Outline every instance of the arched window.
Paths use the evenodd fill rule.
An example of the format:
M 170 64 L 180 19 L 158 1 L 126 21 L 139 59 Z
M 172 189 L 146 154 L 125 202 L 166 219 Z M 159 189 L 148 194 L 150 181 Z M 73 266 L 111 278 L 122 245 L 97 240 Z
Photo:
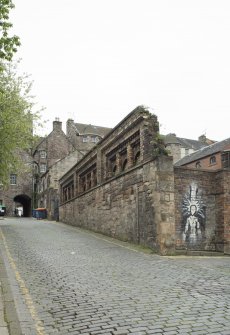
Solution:
M 46 158 L 46 151 L 44 150 L 40 150 L 40 158 Z
M 112 171 L 113 173 L 114 176 L 116 174 L 117 166 L 115 164 Z
M 127 159 L 125 159 L 122 165 L 122 171 L 124 171 L 126 169 L 127 165 Z
M 196 168 L 201 168 L 201 162 L 199 161 L 197 161 L 195 165 Z
M 140 160 L 140 151 L 138 151 L 135 156 L 134 161 L 134 165 L 136 165 Z
M 210 165 L 217 163 L 216 162 L 216 157 L 215 156 L 211 156 L 210 159 Z

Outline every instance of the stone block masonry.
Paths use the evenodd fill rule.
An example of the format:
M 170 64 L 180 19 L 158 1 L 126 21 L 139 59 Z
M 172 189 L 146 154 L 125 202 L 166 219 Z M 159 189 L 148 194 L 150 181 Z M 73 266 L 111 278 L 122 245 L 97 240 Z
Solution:
M 166 173 L 159 173 L 157 170 L 158 160 L 134 168 L 91 190 L 62 205 L 60 211 L 61 221 L 74 225 L 82 227 L 114 237 L 125 241 L 129 241 L 150 247 L 159 252 L 165 254 L 174 247 L 174 217 L 172 216 L 174 205 L 172 194 L 167 179 L 171 179 L 173 183 L 173 178 Z M 168 187 L 164 188 L 167 181 Z
M 173 252 L 175 243 L 174 238 L 174 182 L 172 158 L 165 156 L 156 156 L 158 125 L 157 118 L 139 106 L 116 127 L 92 150 L 64 176 L 60 179 L 61 191 L 60 221 L 89 229 L 123 240 L 129 241 L 150 247 L 160 253 L 165 254 Z
M 123 240 L 147 246 L 163 255 L 173 253 L 177 248 L 181 251 L 193 250 L 218 251 L 230 254 L 230 171 L 226 169 L 214 171 L 182 167 L 173 167 L 173 158 L 166 155 L 160 141 L 158 122 L 156 116 L 151 114 L 142 107 L 138 107 L 133 111 L 109 133 L 87 154 L 60 179 L 61 204 L 60 209 L 60 220 L 65 223 L 86 228 Z
M 175 210 L 176 248 L 181 249 L 201 250 L 214 251 L 218 251 L 230 254 L 230 192 L 230 170 L 211 171 L 179 167 L 176 167 L 174 175 L 175 185 Z

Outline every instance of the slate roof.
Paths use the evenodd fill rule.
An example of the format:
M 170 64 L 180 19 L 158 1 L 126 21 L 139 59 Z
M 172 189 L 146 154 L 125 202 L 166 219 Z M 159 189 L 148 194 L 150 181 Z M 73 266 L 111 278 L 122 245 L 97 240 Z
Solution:
M 74 123 L 75 126 L 77 131 L 80 135 L 89 134 L 99 135 L 100 137 L 104 137 L 112 128 L 103 127 L 99 126 L 92 125 L 90 124 Z
M 177 137 L 175 134 L 169 133 L 171 134 L 164 135 L 164 142 L 166 145 L 169 144 L 177 144 L 181 145 L 181 147 L 185 148 L 189 148 L 194 150 L 198 150 L 204 147 L 205 146 L 208 144 L 197 140 L 190 139 Z
M 179 160 L 175 163 L 175 166 L 181 166 L 200 159 L 204 157 L 209 156 L 218 152 L 223 151 L 227 148 L 225 147 L 230 145 L 230 138 L 228 138 L 222 141 L 216 142 L 210 145 L 207 145 L 199 150 L 198 150 L 193 153 L 186 156 Z

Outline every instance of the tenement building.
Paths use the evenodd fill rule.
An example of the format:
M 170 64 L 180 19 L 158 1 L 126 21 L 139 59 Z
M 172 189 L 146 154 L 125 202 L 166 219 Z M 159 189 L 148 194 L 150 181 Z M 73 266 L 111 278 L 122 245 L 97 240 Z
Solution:
M 66 125 L 66 134 L 69 139 L 76 149 L 77 148 L 82 152 L 86 153 L 100 141 L 111 129 L 106 127 L 92 125 L 90 124 L 85 124 L 74 122 L 74 120 L 72 119 L 68 119 Z
M 60 200 L 59 215 L 62 222 L 93 230 L 125 241 L 130 241 L 148 246 L 161 254 L 168 254 L 176 252 L 186 252 L 190 250 L 201 251 L 219 251 L 230 254 L 230 169 L 226 164 L 219 170 L 201 169 L 173 165 L 173 157 L 168 155 L 160 136 L 157 117 L 151 114 L 142 107 L 137 107 L 113 129 L 60 179 Z

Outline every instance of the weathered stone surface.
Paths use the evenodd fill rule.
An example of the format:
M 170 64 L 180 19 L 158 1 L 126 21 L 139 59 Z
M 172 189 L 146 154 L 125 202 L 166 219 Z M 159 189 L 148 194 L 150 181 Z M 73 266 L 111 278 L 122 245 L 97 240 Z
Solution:
M 130 113 L 119 125 L 72 169 L 61 179 L 62 199 L 62 204 L 60 208 L 60 220 L 70 224 L 87 228 L 114 237 L 148 246 L 163 254 L 174 251 L 174 203 L 173 199 L 174 185 L 172 158 L 164 156 L 156 157 L 158 123 L 156 117 L 140 108 Z M 78 186 L 73 182 L 76 176 L 79 181 Z M 95 171 L 95 183 L 92 183 L 92 175 Z M 135 161 L 137 155 L 139 160 Z
M 224 170 L 215 172 L 195 169 L 194 170 L 190 169 L 177 167 L 174 171 L 175 183 L 175 208 L 176 236 L 177 240 L 176 244 L 178 248 L 217 251 L 221 251 L 226 253 L 230 253 L 229 247 L 230 239 L 229 229 L 230 215 L 230 199 L 229 195 L 230 187 L 230 171 Z M 188 218 L 190 216 L 188 208 L 194 204 L 197 206 L 195 216 L 198 220 L 202 231 L 202 237 L 199 240 L 198 233 L 195 238 L 197 240 L 192 243 L 184 240 L 183 235 L 185 228 L 185 222 Z M 192 189 L 197 193 L 193 196 L 191 195 Z

